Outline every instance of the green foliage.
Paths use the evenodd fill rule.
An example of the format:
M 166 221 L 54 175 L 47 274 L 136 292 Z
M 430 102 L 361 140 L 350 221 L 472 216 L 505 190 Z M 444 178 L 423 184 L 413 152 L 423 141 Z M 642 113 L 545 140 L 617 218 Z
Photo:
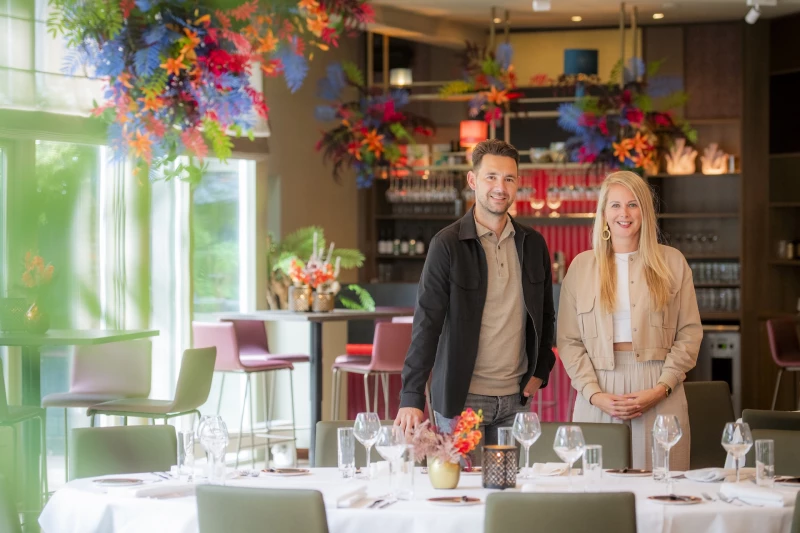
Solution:
M 649 79 L 657 75 L 666 59 L 662 58 L 662 59 L 649 62 L 646 67 L 646 75 Z
M 342 269 L 360 268 L 363 264 L 365 257 L 358 249 L 343 249 L 335 248 L 333 254 L 333 258 L 340 258 L 340 265 Z
M 361 71 L 356 64 L 346 61 L 341 64 L 343 69 L 343 70 L 349 82 L 354 85 L 358 87 L 363 87 L 365 83 L 363 75 Z
M 694 145 L 697 141 L 697 131 L 691 127 L 688 122 L 682 125 L 682 132 L 688 141 Z
M 47 21 L 48 32 L 55 38 L 60 34 L 66 35 L 68 47 L 73 48 L 83 43 L 89 32 L 86 28 L 104 28 L 107 33 L 101 36 L 105 40 L 113 39 L 123 28 L 123 13 L 118 0 L 49 0 L 50 12 Z
M 611 71 L 608 82 L 609 85 L 614 85 L 621 84 L 623 80 L 624 63 L 620 58 L 614 65 Z
M 204 135 L 209 143 L 210 143 L 215 154 L 221 161 L 226 162 L 232 153 L 233 144 L 232 140 L 228 137 L 217 122 L 206 117 L 201 120 L 204 128 Z
M 354 310 L 371 311 L 375 311 L 375 302 L 371 295 L 363 288 L 355 284 L 351 284 L 346 287 L 346 290 L 353 292 L 359 300 L 357 302 L 346 296 L 339 294 L 339 299 L 343 306 L 348 309 Z
M 636 95 L 633 101 L 634 105 L 640 109 L 645 113 L 648 113 L 654 111 L 653 107 L 653 103 L 651 97 L 645 94 L 641 93 Z
M 398 123 L 394 123 L 390 125 L 390 130 L 397 140 L 407 140 L 413 143 L 414 139 L 408 132 L 402 124 Z
M 448 83 L 440 88 L 439 94 L 443 96 L 453 96 L 468 93 L 473 91 L 474 89 L 473 85 L 465 81 L 461 80 L 457 80 Z

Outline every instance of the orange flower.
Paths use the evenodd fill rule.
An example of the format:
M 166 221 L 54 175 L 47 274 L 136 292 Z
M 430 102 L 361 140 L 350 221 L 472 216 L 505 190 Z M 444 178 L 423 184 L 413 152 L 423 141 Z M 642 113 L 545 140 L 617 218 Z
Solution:
M 298 7 L 301 9 L 306 9 L 312 11 L 319 7 L 319 4 L 317 0 L 300 0 L 298 3 Z
M 155 97 L 151 98 L 139 98 L 138 100 L 144 104 L 143 111 L 158 111 L 163 105 L 163 101 L 159 98 Z
M 161 64 L 160 67 L 165 69 L 168 73 L 177 76 L 181 74 L 179 73 L 187 67 L 182 63 L 182 58 L 174 59 L 176 58 L 168 58 L 165 63 Z
M 626 146 L 626 144 L 624 141 L 620 143 L 613 143 L 612 145 L 614 149 L 614 156 L 618 158 L 620 162 L 624 162 L 626 158 L 630 158 L 630 148 Z
M 502 90 L 498 91 L 496 87 L 492 86 L 486 96 L 488 102 L 497 105 L 501 105 L 509 101 L 506 90 Z
M 142 134 L 139 130 L 135 134 L 135 138 L 130 140 L 130 145 L 137 157 L 142 158 L 149 162 L 151 157 L 152 140 L 148 134 Z
M 637 132 L 635 136 L 632 141 L 632 148 L 640 154 L 643 154 L 651 148 L 651 146 L 647 140 L 647 139 L 641 132 Z
M 307 26 L 310 32 L 319 38 L 321 35 L 323 30 L 328 26 L 328 19 L 321 16 L 318 18 L 311 18 L 307 19 Z
M 127 72 L 124 72 L 118 76 L 117 79 L 122 85 L 129 89 L 133 89 L 133 85 L 130 83 L 131 75 L 131 74 Z
M 274 36 L 272 29 L 269 29 L 266 36 L 258 39 L 258 48 L 256 49 L 256 53 L 268 53 L 273 51 L 277 45 L 278 41 Z
M 382 143 L 384 136 L 377 133 L 377 130 L 373 129 L 373 130 L 367 133 L 362 141 L 362 145 L 367 145 L 368 149 L 374 153 L 375 155 L 379 155 L 383 152 L 384 148 Z

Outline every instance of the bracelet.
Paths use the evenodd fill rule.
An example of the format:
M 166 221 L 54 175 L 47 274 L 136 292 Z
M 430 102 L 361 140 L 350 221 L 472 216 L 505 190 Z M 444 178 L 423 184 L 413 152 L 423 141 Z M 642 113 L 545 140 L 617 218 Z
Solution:
M 593 406 L 595 405 L 592 402 L 592 398 L 597 394 L 599 394 L 599 392 L 596 392 L 591 395 L 589 399 L 589 404 Z

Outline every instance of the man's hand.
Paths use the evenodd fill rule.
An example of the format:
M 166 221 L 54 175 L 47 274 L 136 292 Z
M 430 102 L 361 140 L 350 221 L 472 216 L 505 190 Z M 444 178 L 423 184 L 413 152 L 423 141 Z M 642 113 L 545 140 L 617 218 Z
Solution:
M 523 395 L 528 398 L 532 398 L 543 384 L 543 380 L 537 377 L 532 376 L 529 380 L 523 391 Z
M 423 419 L 424 414 L 423 411 L 412 407 L 405 407 L 399 409 L 394 425 L 400 426 L 408 439 L 410 439 L 415 428 L 421 424 Z

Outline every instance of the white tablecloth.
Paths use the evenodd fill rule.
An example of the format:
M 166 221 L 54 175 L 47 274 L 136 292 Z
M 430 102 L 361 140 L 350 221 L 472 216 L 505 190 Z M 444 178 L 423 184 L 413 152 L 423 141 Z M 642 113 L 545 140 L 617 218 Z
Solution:
M 492 491 L 482 488 L 480 475 L 462 475 L 458 488 L 452 491 L 433 490 L 428 478 L 418 470 L 415 477 L 415 495 L 413 501 L 401 501 L 382 510 L 358 508 L 339 509 L 327 503 L 362 481 L 342 481 L 337 469 L 312 469 L 311 475 L 292 477 L 267 477 L 232 479 L 226 483 L 232 486 L 279 488 L 309 488 L 322 491 L 325 501 L 330 533 L 361 533 L 375 530 L 378 523 L 382 533 L 479 533 L 483 531 L 485 505 L 460 507 L 456 509 L 432 505 L 424 500 L 433 496 L 460 495 L 476 496 L 484 500 Z M 197 533 L 196 502 L 194 496 L 165 499 L 131 498 L 105 492 L 90 480 L 76 480 L 68 484 L 53 495 L 40 517 L 39 522 L 44 533 Z M 721 533 L 786 533 L 790 531 L 793 508 L 764 508 L 732 505 L 718 501 L 682 506 L 667 506 L 650 501 L 647 496 L 665 493 L 666 485 L 653 482 L 651 478 L 618 478 L 605 475 L 594 491 L 630 491 L 636 494 L 637 530 L 642 533 L 671 533 L 698 532 Z M 701 483 L 680 479 L 675 481 L 675 494 L 700 496 L 704 492 L 712 496 L 719 492 L 720 483 Z M 562 491 L 567 489 L 567 478 L 537 478 L 534 482 L 536 491 Z M 378 496 L 386 493 L 387 486 L 385 478 L 367 482 L 370 496 Z M 582 479 L 578 475 L 576 486 L 582 489 Z M 142 479 L 153 480 L 152 475 L 142 474 Z M 518 479 L 518 491 L 523 482 Z

